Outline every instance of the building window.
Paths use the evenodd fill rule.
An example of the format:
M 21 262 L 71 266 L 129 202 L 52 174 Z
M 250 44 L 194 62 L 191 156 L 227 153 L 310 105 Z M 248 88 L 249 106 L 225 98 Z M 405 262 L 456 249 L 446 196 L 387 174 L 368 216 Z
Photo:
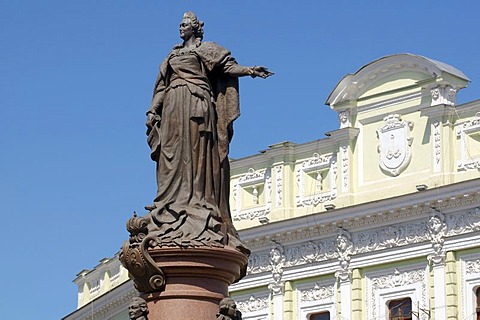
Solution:
M 330 312 L 326 311 L 325 312 L 321 312 L 312 314 L 308 317 L 308 320 L 330 320 Z
M 480 287 L 478 287 L 475 292 L 476 296 L 476 319 L 479 320 L 480 320 Z
M 389 316 L 388 320 L 412 320 L 412 303 L 410 298 L 402 298 L 404 299 L 393 300 L 388 303 Z

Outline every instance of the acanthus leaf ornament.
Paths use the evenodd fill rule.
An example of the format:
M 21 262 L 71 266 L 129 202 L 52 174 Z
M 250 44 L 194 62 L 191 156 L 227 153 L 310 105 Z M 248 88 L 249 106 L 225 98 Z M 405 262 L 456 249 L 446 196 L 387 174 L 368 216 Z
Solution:
M 402 121 L 399 114 L 392 114 L 384 117 L 385 125 L 377 130 L 377 134 L 379 141 L 378 149 L 379 155 L 379 164 L 382 170 L 394 176 L 397 176 L 406 169 L 411 159 L 412 154 L 411 149 L 413 138 L 410 134 L 413 127 L 413 122 L 407 121 Z
M 119 258 L 124 267 L 129 271 L 129 275 L 133 279 L 135 287 L 138 291 L 143 292 L 163 291 L 165 284 L 165 274 L 161 269 L 157 267 L 155 262 L 149 254 L 147 249 L 150 245 L 150 241 L 154 241 L 151 236 L 147 236 L 148 230 L 148 220 L 143 217 L 138 217 L 134 212 L 134 216 L 127 221 L 127 229 L 130 233 L 130 237 L 129 241 L 125 241 L 122 247 Z

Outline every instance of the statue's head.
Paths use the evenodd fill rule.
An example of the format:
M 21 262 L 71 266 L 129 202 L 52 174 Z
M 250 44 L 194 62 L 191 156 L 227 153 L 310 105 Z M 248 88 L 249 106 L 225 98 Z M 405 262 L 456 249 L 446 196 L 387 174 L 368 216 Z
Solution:
M 185 40 L 184 36 L 182 34 L 182 26 L 185 25 L 190 25 L 193 35 L 196 39 L 201 40 L 203 39 L 203 30 L 204 22 L 200 21 L 194 13 L 190 11 L 189 11 L 185 13 L 184 13 L 182 21 L 180 25 L 180 29 L 181 37 Z
M 227 297 L 227 298 L 222 299 L 219 304 L 220 314 L 227 316 L 232 319 L 241 319 L 241 314 L 239 310 L 237 310 L 236 304 L 234 300 L 231 298 Z
M 133 297 L 131 301 L 128 308 L 129 312 L 129 315 L 130 319 L 134 320 L 139 319 L 147 319 L 147 316 L 149 312 L 147 306 L 147 304 L 145 300 L 139 297 Z
M 274 264 L 274 265 L 278 265 L 281 261 L 283 257 L 283 247 L 280 245 L 274 242 L 273 241 L 271 249 L 269 254 L 270 262 Z

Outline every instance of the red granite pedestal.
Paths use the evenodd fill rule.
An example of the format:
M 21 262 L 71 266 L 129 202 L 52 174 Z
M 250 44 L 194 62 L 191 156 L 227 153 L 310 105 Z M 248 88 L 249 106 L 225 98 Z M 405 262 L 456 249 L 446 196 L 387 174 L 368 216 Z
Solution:
M 242 269 L 246 266 L 248 258 L 245 254 L 231 248 L 165 248 L 149 250 L 150 255 L 161 270 L 165 273 L 166 283 L 164 290 L 159 292 L 144 294 L 140 296 L 147 301 L 149 312 L 148 320 L 215 320 L 219 309 L 218 305 L 221 299 L 228 296 L 228 286 L 240 278 Z

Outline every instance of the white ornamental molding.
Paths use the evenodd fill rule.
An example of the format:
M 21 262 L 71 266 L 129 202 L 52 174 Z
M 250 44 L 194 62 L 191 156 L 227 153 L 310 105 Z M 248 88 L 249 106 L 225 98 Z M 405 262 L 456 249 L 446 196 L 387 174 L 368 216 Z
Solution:
M 267 169 L 256 171 L 252 168 L 250 168 L 247 173 L 238 179 L 235 183 L 233 189 L 233 194 L 235 202 L 235 205 L 233 209 L 233 221 L 252 220 L 256 218 L 266 216 L 271 210 L 272 205 L 271 200 L 272 187 L 271 170 Z M 243 200 L 242 193 L 248 188 L 252 188 L 253 202 L 254 207 L 246 209 Z M 263 205 L 259 205 L 258 190 L 261 186 L 264 186 L 264 193 Z
M 340 124 L 340 128 L 344 128 L 351 127 L 350 116 L 351 112 L 347 110 L 342 111 L 338 112 L 338 117 Z
M 342 187 L 342 191 L 344 192 L 348 192 L 349 188 L 349 158 L 348 145 L 344 145 L 340 148 L 342 160 L 342 180 L 343 182 Z
M 418 99 L 421 99 L 423 96 L 421 92 L 417 92 L 419 93 L 415 93 L 402 96 L 369 104 L 357 108 L 357 112 L 371 111 L 389 107 L 391 107 L 398 104 L 407 102 Z
M 276 198 L 276 206 L 278 207 L 282 207 L 283 205 L 283 165 L 279 165 L 275 167 L 276 178 L 275 176 Z
M 345 281 L 350 279 L 351 273 L 350 265 L 351 257 L 354 253 L 354 247 L 353 243 L 351 239 L 351 234 L 346 230 L 342 228 L 338 228 L 337 232 L 336 243 L 336 252 L 338 256 L 339 268 L 335 273 L 335 277 L 340 281 Z
M 432 89 L 431 90 L 431 106 L 446 105 L 450 106 L 454 106 L 456 97 L 457 90 L 453 89 L 454 88 L 448 85 L 446 86 L 439 86 Z
M 301 302 L 310 302 L 322 300 L 331 298 L 334 296 L 335 292 L 335 287 L 332 283 L 332 285 L 325 286 L 321 286 L 317 283 L 315 283 L 313 287 L 313 288 L 302 290 L 300 290 Z
M 269 308 L 269 298 L 268 296 L 258 297 L 252 295 L 247 299 L 235 298 L 235 300 L 237 307 L 242 313 L 244 317 L 248 313 L 257 312 L 263 310 L 265 310 Z
M 480 231 L 480 208 L 478 207 L 474 209 L 461 214 L 451 215 L 447 215 L 447 223 L 450 227 L 448 231 L 447 236 L 452 236 L 456 235 L 463 234 Z
M 445 215 L 438 211 L 433 208 L 428 222 L 428 235 L 432 244 L 433 253 L 427 257 L 429 263 L 436 265 L 443 264 L 445 260 L 445 253 L 443 249 L 444 241 L 447 231 L 447 226 L 445 222 Z
M 471 135 L 480 133 L 480 112 L 475 115 L 475 117 L 471 120 L 460 123 L 456 126 L 456 133 L 460 140 L 460 160 L 457 161 L 457 169 L 461 171 L 462 170 L 475 170 L 480 168 L 480 157 L 472 158 L 470 155 L 468 143 L 468 137 Z
M 480 273 L 480 259 L 476 259 L 478 260 L 466 261 L 466 273 L 469 274 L 473 274 Z
M 377 136 L 379 140 L 379 144 L 377 150 L 379 154 L 379 164 L 382 170 L 387 173 L 396 176 L 405 170 L 410 162 L 412 154 L 411 149 L 413 138 L 411 135 L 411 130 L 413 127 L 413 122 L 407 121 L 402 121 L 399 114 L 392 114 L 384 117 L 385 125 L 377 130 Z
M 407 272 L 401 272 L 397 269 L 395 269 L 393 274 L 376 278 L 371 279 L 372 288 L 377 289 L 389 288 L 393 288 L 424 281 L 425 274 L 425 270 L 421 269 Z
M 441 122 L 437 121 L 433 123 L 433 144 L 434 164 L 433 166 L 434 172 L 440 172 L 441 170 L 441 135 L 440 130 L 441 128 L 440 123 Z
M 411 293 L 416 292 L 420 297 L 421 302 L 419 307 L 423 309 L 427 309 L 427 288 L 425 278 L 425 270 L 423 269 L 401 272 L 396 267 L 393 273 L 385 276 L 373 277 L 369 279 L 369 285 L 367 289 L 368 309 L 368 319 L 377 319 L 378 315 L 383 311 L 378 309 L 382 308 L 381 301 L 383 301 L 380 296 L 379 292 L 382 292 L 384 296 L 386 292 L 394 292 L 403 289 L 405 292 L 406 287 L 410 287 Z M 420 315 L 421 319 L 427 319 L 426 315 Z M 372 291 L 369 295 L 368 291 Z
M 283 274 L 283 268 L 285 264 L 285 260 L 284 249 L 280 244 L 273 242 L 269 253 L 271 270 L 272 274 L 272 280 L 268 287 L 271 291 L 273 295 L 278 295 L 283 293 L 284 284 L 282 280 Z
M 426 225 L 425 221 L 424 221 L 401 225 L 392 225 L 385 227 L 354 234 L 352 237 L 355 244 L 355 253 L 366 253 L 389 248 L 402 246 L 427 241 L 429 240 L 427 233 Z
M 337 195 L 336 179 L 337 173 L 337 165 L 336 156 L 332 155 L 333 154 L 320 156 L 318 153 L 314 153 L 312 158 L 304 160 L 296 171 L 296 179 L 298 187 L 298 192 L 296 198 L 296 203 L 298 207 L 305 206 L 315 206 L 321 203 L 335 199 Z M 311 194 L 306 194 L 305 185 L 305 178 L 307 174 L 315 174 L 316 180 L 316 189 L 313 195 Z M 330 182 L 330 190 L 323 190 L 323 174 L 325 174 L 329 172 Z
M 336 251 L 336 243 L 334 238 L 332 238 L 314 241 L 307 241 L 297 245 L 288 247 L 282 248 L 282 256 L 283 258 L 282 267 L 292 267 L 336 259 L 338 255 Z M 247 267 L 247 275 L 268 272 L 273 270 L 273 266 L 270 261 L 271 259 L 272 251 L 265 251 L 253 254 L 249 257 L 249 261 Z

